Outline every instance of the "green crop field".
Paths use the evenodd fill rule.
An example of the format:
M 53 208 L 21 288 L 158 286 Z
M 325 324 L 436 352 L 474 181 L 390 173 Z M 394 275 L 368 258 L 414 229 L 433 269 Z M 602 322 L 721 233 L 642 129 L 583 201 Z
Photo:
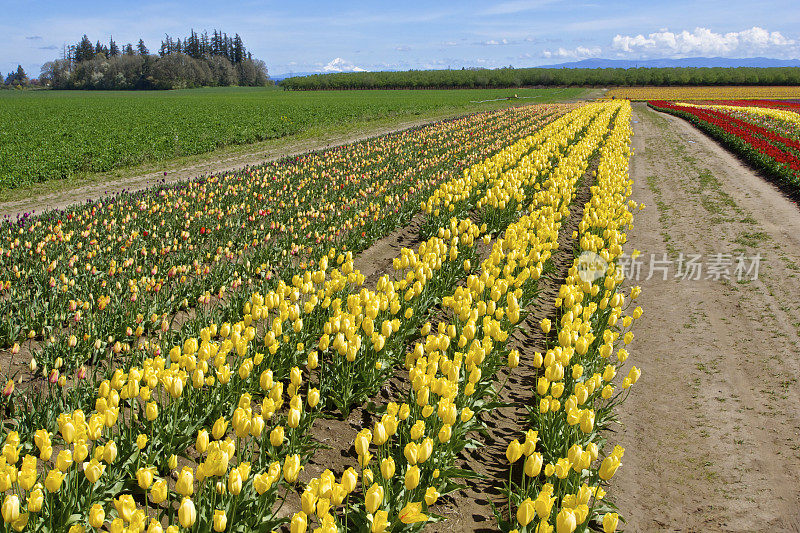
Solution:
M 394 91 L 286 92 L 272 88 L 209 88 L 177 91 L 138 92 L 0 91 L 0 188 L 5 189 L 46 181 L 208 152 L 224 146 L 246 144 L 296 134 L 315 126 L 334 127 L 389 117 L 406 117 L 441 111 L 470 111 L 510 105 L 508 101 L 475 103 L 516 94 L 521 98 L 510 103 L 541 103 L 579 97 L 584 89 L 518 89 Z

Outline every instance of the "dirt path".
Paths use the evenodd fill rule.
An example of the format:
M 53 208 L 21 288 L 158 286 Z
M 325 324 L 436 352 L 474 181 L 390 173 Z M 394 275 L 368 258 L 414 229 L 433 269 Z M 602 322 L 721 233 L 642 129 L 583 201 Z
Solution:
M 209 174 L 226 172 L 316 150 L 321 150 L 399 131 L 466 114 L 468 111 L 461 110 L 447 114 L 394 122 L 389 125 L 367 126 L 357 131 L 326 133 L 306 138 L 290 138 L 268 141 L 243 148 L 239 146 L 235 152 L 203 154 L 184 163 L 166 162 L 155 170 L 118 178 L 112 173 L 98 175 L 86 180 L 81 180 L 71 186 L 61 182 L 50 182 L 42 185 L 22 198 L 0 202 L 0 221 L 5 217 L 15 218 L 19 215 L 32 212 L 40 213 L 52 209 L 62 209 L 71 205 L 112 195 L 123 190 L 136 191 L 165 182 L 170 183 Z
M 800 399 L 797 380 L 800 363 L 800 210 L 767 182 L 687 122 L 637 105 L 634 112 L 634 153 L 630 172 L 635 182 L 633 198 L 648 205 L 638 213 L 625 250 L 642 250 L 641 305 L 646 312 L 637 325 L 631 351 L 633 362 L 642 369 L 642 376 L 620 413 L 621 431 L 610 439 L 626 447 L 623 466 L 614 480 L 612 494 L 628 522 L 626 531 L 800 531 Z M 658 271 L 649 281 L 650 253 L 676 260 L 680 254 L 703 254 L 704 279 L 713 254 L 762 254 L 758 280 L 728 281 L 675 279 L 677 261 L 671 264 L 666 281 Z

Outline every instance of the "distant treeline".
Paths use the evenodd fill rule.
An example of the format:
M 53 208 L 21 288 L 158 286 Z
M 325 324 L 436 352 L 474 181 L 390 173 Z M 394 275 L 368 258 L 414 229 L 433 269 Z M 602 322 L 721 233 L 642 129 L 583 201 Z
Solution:
M 385 89 L 439 89 L 462 88 L 506 88 L 530 86 L 662 86 L 725 85 L 800 85 L 800 67 L 758 68 L 745 67 L 731 68 L 643 68 L 569 69 L 529 68 L 521 69 L 507 68 L 495 69 L 429 70 L 393 72 L 365 72 L 337 73 L 285 78 L 279 85 L 288 90 Z
M 42 67 L 39 80 L 41 84 L 58 89 L 174 89 L 204 86 L 263 86 L 269 83 L 266 65 L 263 61 L 253 58 L 238 34 L 232 37 L 215 29 L 211 36 L 206 32 L 199 34 L 192 30 L 190 35 L 184 39 L 173 39 L 168 34 L 161 44 L 158 55 L 151 54 L 141 38 L 136 46 L 130 43 L 120 46 L 111 38 L 107 45 L 98 41 L 94 45 L 86 34 L 77 44 L 65 48 L 62 58 L 46 63 Z

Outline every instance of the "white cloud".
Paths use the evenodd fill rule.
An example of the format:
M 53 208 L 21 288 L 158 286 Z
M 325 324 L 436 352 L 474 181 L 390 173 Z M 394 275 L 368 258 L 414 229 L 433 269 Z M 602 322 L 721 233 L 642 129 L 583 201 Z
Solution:
M 396 49 L 394 50 L 403 52 L 408 51 L 411 49 L 409 46 L 405 45 L 401 45 L 394 48 Z
M 635 54 L 641 56 L 670 56 L 674 57 L 685 56 L 734 56 L 743 57 L 767 54 L 789 56 L 797 53 L 798 49 L 797 42 L 776 31 L 770 32 L 762 28 L 756 26 L 739 32 L 717 33 L 707 28 L 698 27 L 691 32 L 685 30 L 679 33 L 663 30 L 645 35 L 640 34 L 634 36 L 616 35 L 612 41 L 612 48 L 624 54 Z
M 324 66 L 322 70 L 325 72 L 362 72 L 366 70 L 355 65 L 351 62 L 344 59 L 340 57 L 337 57 Z
M 493 39 L 489 40 L 480 42 L 479 44 L 486 46 L 495 46 L 513 44 L 507 39 L 504 38 L 499 40 Z
M 542 52 L 542 56 L 546 58 L 558 58 L 583 59 L 600 56 L 602 53 L 602 49 L 598 47 L 586 48 L 588 47 L 579 46 L 572 49 L 566 49 L 560 46 L 556 51 L 547 50 L 547 49 Z

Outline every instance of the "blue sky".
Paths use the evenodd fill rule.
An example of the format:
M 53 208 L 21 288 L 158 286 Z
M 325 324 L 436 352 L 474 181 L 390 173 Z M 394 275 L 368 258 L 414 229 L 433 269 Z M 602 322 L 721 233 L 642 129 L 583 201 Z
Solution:
M 111 34 L 120 45 L 143 38 L 152 52 L 156 52 L 165 33 L 181 38 L 194 30 L 218 28 L 231 34 L 238 32 L 253 55 L 266 61 L 270 73 L 310 71 L 411 69 L 514 66 L 525 67 L 595 57 L 636 59 L 698 56 L 800 58 L 800 11 L 796 0 L 759 2 L 734 0 L 698 2 L 682 0 L 663 2 L 574 2 L 547 0 L 471 1 L 367 1 L 361 2 L 205 0 L 181 1 L 92 1 L 0 0 L 0 34 L 4 36 L 0 52 L 0 69 L 4 74 L 20 64 L 32 75 L 38 75 L 41 64 L 60 55 L 64 44 L 77 42 L 83 34 L 106 43 Z

